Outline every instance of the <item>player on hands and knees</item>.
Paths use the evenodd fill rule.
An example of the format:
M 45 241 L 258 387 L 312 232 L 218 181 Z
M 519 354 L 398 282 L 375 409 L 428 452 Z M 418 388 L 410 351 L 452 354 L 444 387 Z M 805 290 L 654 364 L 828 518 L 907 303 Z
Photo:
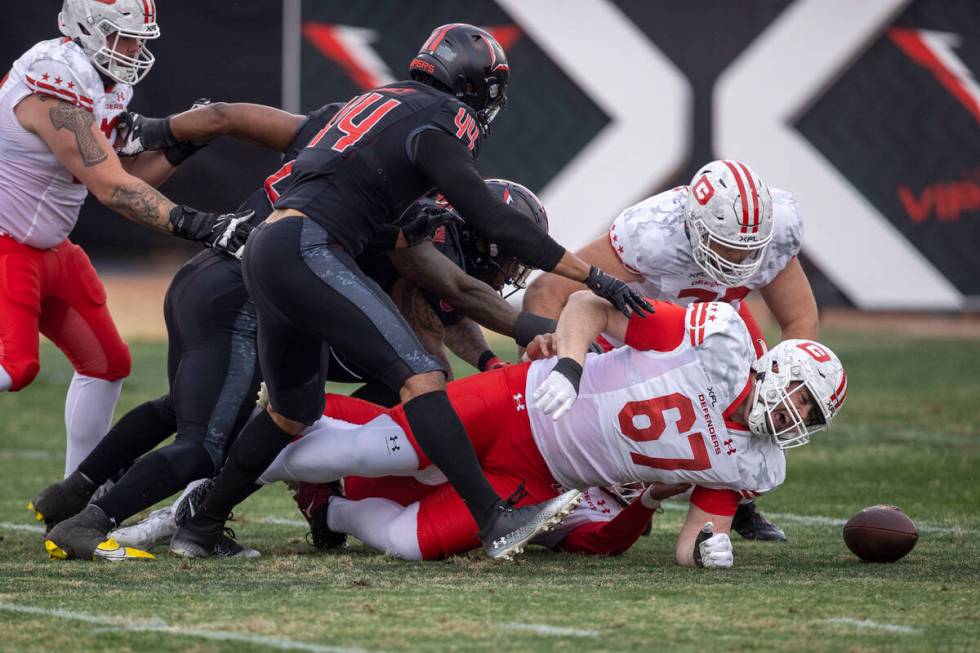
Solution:
M 697 302 L 724 301 L 736 306 L 750 330 L 758 355 L 762 355 L 764 338 L 743 299 L 750 291 L 758 289 L 780 326 L 783 338 L 816 338 L 818 334 L 817 309 L 810 286 L 797 258 L 803 235 L 799 208 L 791 192 L 769 188 L 755 172 L 739 161 L 714 161 L 700 168 L 689 185 L 667 190 L 621 212 L 606 233 L 577 252 L 582 258 L 603 267 L 647 296 L 686 305 Z M 530 284 L 524 299 L 524 309 L 554 318 L 570 294 L 582 286 L 546 273 Z M 735 528 L 745 539 L 785 540 L 785 533 L 756 510 L 754 502 L 746 499 L 736 515 Z
M 355 97 L 295 160 L 291 170 L 292 182 L 276 203 L 276 212 L 251 235 L 243 260 L 246 284 L 258 310 L 260 363 L 271 397 L 270 406 L 245 426 L 201 511 L 175 534 L 170 549 L 183 556 L 211 556 L 231 508 L 256 489 L 255 480 L 286 444 L 322 414 L 325 370 L 320 357 L 326 343 L 347 352 L 358 366 L 384 379 L 404 399 L 406 417 L 423 448 L 461 493 L 480 530 L 485 549 L 491 557 L 505 556 L 568 510 L 578 496 L 573 493 L 538 506 L 516 509 L 501 499 L 483 475 L 462 426 L 445 394 L 445 369 L 425 351 L 389 299 L 365 278 L 352 259 L 380 227 L 395 223 L 403 210 L 434 185 L 474 227 L 508 248 L 524 263 L 585 281 L 624 310 L 643 305 L 624 285 L 569 253 L 490 193 L 474 165 L 482 136 L 506 100 L 508 69 L 502 48 L 488 33 L 468 25 L 454 24 L 436 29 L 411 66 L 417 81 L 397 82 Z
M 748 329 L 732 307 L 724 303 L 700 303 L 684 308 L 658 301 L 654 316 L 628 319 L 606 303 L 584 292 L 571 297 L 554 336 L 540 336 L 527 351 L 536 361 L 449 383 L 449 396 L 460 415 L 491 483 L 501 492 L 514 491 L 523 482 L 529 501 L 540 501 L 557 493 L 556 487 L 585 489 L 634 482 L 695 485 L 688 514 L 677 541 L 675 560 L 681 565 L 731 566 L 729 532 L 740 498 L 758 496 L 777 488 L 785 479 L 785 449 L 806 443 L 812 434 L 829 427 L 846 398 L 846 377 L 839 359 L 825 346 L 809 340 L 786 340 L 757 360 Z M 384 412 L 356 400 L 330 396 L 326 417 L 310 432 L 288 446 L 262 476 L 262 481 L 328 482 L 346 475 L 425 476 L 429 463 L 406 427 L 403 405 Z M 428 494 L 394 512 L 392 502 L 353 502 L 339 497 L 331 499 L 326 517 L 330 529 L 351 533 L 368 542 L 411 542 L 416 535 L 421 558 L 438 558 L 476 547 L 470 519 L 449 487 Z M 602 332 L 626 345 L 602 356 L 586 355 L 587 346 Z M 398 443 L 398 455 L 390 455 L 382 440 Z M 388 513 L 383 522 L 370 512 L 375 509 Z

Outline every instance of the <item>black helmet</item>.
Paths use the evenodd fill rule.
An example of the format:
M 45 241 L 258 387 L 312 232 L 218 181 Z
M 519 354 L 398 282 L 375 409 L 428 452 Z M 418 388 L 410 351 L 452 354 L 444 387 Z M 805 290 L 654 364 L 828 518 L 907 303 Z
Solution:
M 425 77 L 436 80 L 440 85 L 476 111 L 479 123 L 484 134 L 488 132 L 490 124 L 498 112 L 506 106 L 506 92 L 509 75 L 509 69 L 505 53 L 496 39 L 487 32 L 469 24 L 456 23 L 437 27 L 409 65 L 411 78 L 418 80 Z
M 467 273 L 491 286 L 502 283 L 514 287 L 510 294 L 526 287 L 527 279 L 532 269 L 522 263 L 464 222 L 459 226 L 461 244 Z M 517 210 L 546 232 L 549 228 L 547 213 L 544 206 L 535 194 L 521 184 L 503 179 L 487 179 L 486 182 L 491 191 L 509 205 Z

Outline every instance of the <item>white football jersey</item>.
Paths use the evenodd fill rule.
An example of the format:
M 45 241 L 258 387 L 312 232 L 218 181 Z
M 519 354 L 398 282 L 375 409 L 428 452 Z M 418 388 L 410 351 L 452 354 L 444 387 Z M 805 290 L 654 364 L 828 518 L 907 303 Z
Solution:
M 558 547 L 562 540 L 579 527 L 592 523 L 601 522 L 609 522 L 623 510 L 622 506 L 609 492 L 601 488 L 593 487 L 584 490 L 581 501 L 572 512 L 557 526 L 551 530 L 536 537 L 532 540 L 533 544 L 545 546 L 553 549 Z
M 643 277 L 642 281 L 629 284 L 646 297 L 687 305 L 693 302 L 722 301 L 734 304 L 737 308 L 741 299 L 751 291 L 768 285 L 800 251 L 803 235 L 803 227 L 798 204 L 794 196 L 786 191 L 772 188 L 774 235 L 764 254 L 761 266 L 742 286 L 729 288 L 712 279 L 695 262 L 685 227 L 684 212 L 688 197 L 688 187 L 681 186 L 658 194 L 624 210 L 614 221 L 608 232 L 610 243 L 623 264 L 630 271 Z
M 785 479 L 785 453 L 769 438 L 757 437 L 727 418 L 750 390 L 750 366 L 756 357 L 748 330 L 734 308 L 725 302 L 695 303 L 686 308 L 659 302 L 653 315 L 631 318 L 625 346 L 604 354 L 587 356 L 578 397 L 570 411 L 557 421 L 528 404 L 528 413 L 534 439 L 556 481 L 568 488 L 604 487 L 630 482 L 689 483 L 708 488 L 733 490 L 747 497 L 757 496 L 778 487 Z M 531 397 L 556 364 L 556 358 L 535 361 L 528 370 L 526 395 Z
M 133 95 L 132 86 L 117 83 L 107 91 L 99 74 L 78 45 L 63 37 L 40 42 L 16 60 L 0 88 L 0 231 L 29 246 L 40 249 L 52 248 L 63 242 L 75 225 L 82 204 L 88 192 L 61 164 L 43 140 L 21 127 L 13 110 L 22 99 L 33 93 L 51 96 L 69 102 L 90 112 L 111 144 L 115 141 L 119 116 L 127 107 Z

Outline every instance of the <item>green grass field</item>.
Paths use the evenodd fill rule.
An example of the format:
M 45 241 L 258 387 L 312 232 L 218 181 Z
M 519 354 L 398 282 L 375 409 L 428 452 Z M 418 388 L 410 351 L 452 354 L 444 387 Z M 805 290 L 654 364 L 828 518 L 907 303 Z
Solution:
M 789 454 L 787 484 L 760 503 L 788 531 L 788 544 L 752 544 L 735 537 L 736 567 L 720 573 L 676 568 L 672 562 L 673 540 L 684 510 L 677 505 L 656 517 L 653 534 L 619 558 L 584 558 L 533 549 L 520 563 L 495 564 L 475 555 L 442 562 L 414 564 L 387 559 L 357 544 L 341 555 L 318 555 L 304 542 L 300 519 L 284 487 L 267 488 L 236 509 L 238 537 L 264 551 L 261 559 L 249 561 L 181 561 L 161 551 L 155 563 L 51 562 L 43 553 L 39 532 L 24 504 L 40 489 L 62 475 L 64 441 L 62 411 L 70 368 L 57 351 L 45 346 L 41 378 L 24 393 L 0 395 L 0 649 L 12 651 L 494 650 L 815 651 L 977 650 L 980 622 L 980 345 L 975 341 L 907 339 L 826 333 L 826 339 L 847 365 L 850 387 L 847 406 L 832 432 Z M 862 507 L 879 503 L 899 504 L 920 526 L 920 543 L 907 558 L 893 565 L 862 564 L 846 550 L 841 537 L 841 521 Z M 133 345 L 135 375 L 126 383 L 118 413 L 165 391 L 164 346 L 152 342 Z

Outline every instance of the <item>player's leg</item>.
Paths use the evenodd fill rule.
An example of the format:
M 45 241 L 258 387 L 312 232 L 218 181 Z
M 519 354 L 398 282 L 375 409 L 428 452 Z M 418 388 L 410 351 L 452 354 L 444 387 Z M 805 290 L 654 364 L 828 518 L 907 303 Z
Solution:
M 419 503 L 413 503 L 406 506 L 384 498 L 367 498 L 359 500 L 350 500 L 340 497 L 330 498 L 325 517 L 329 529 L 334 532 L 352 535 L 369 546 L 384 553 L 407 560 L 421 560 L 423 556 L 419 545 L 418 524 Z M 460 499 L 459 504 L 463 511 L 467 510 Z M 465 516 L 471 521 L 468 511 Z
M 61 269 L 58 279 L 53 281 L 42 303 L 41 332 L 59 347 L 73 364 L 75 371 L 66 399 L 65 416 L 68 439 L 65 472 L 66 477 L 92 451 L 108 430 L 121 389 L 122 379 L 130 374 L 131 358 L 128 348 L 119 335 L 107 307 L 104 288 L 84 251 L 67 240 L 55 250 Z
M 39 326 L 41 306 L 41 290 L 43 283 L 43 252 L 18 243 L 8 236 L 0 235 L 0 324 L 0 391 L 17 391 L 29 385 L 39 372 Z

